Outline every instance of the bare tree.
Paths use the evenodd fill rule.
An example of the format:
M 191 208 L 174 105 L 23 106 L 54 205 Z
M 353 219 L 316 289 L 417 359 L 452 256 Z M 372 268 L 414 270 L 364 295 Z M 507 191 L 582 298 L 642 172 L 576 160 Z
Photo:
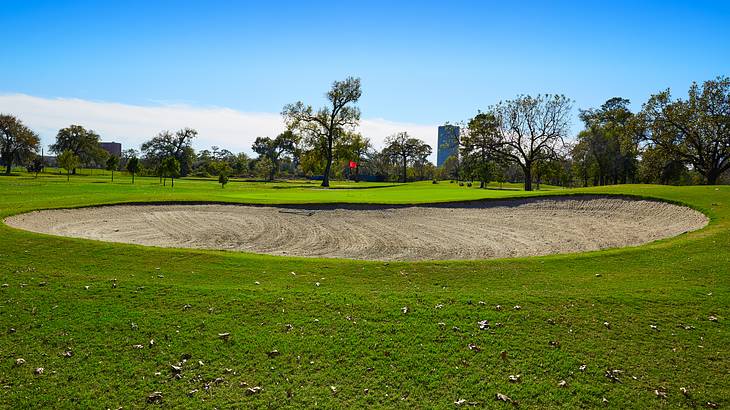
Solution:
M 330 105 L 321 108 L 315 112 L 311 105 L 305 105 L 300 101 L 284 106 L 282 114 L 289 130 L 298 130 L 309 139 L 311 147 L 324 147 L 326 158 L 326 165 L 323 178 L 322 187 L 329 187 L 329 180 L 333 157 L 333 147 L 336 141 L 359 124 L 360 116 L 360 109 L 351 105 L 357 102 L 362 95 L 360 78 L 347 77 L 344 81 L 335 81 L 331 89 L 326 95 Z
M 695 83 L 691 85 L 687 100 L 678 99 L 673 102 L 669 89 L 652 96 L 644 106 L 641 114 L 649 129 L 648 140 L 651 144 L 662 149 L 691 166 L 705 177 L 707 184 L 714 185 L 721 174 L 730 168 L 730 77 L 719 77 L 714 80 L 704 82 L 701 88 Z
M 572 101 L 563 95 L 555 95 L 545 94 L 534 97 L 522 95 L 513 100 L 503 101 L 489 108 L 488 112 L 496 118 L 498 123 L 497 136 L 494 151 L 497 156 L 506 161 L 517 164 L 522 170 L 525 178 L 524 187 L 526 191 L 532 191 L 532 167 L 535 162 L 557 157 L 558 150 L 563 146 L 569 131 L 569 124 Z

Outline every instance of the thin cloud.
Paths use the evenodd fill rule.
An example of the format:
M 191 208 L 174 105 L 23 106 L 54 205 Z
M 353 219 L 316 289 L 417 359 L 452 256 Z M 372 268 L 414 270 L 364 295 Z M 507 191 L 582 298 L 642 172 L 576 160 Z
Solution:
M 187 126 L 199 130 L 199 137 L 194 144 L 195 148 L 202 149 L 215 145 L 236 152 L 252 153 L 251 146 L 256 137 L 276 135 L 284 130 L 284 122 L 278 113 L 245 112 L 223 107 L 198 107 L 185 104 L 165 104 L 145 106 L 67 98 L 44 98 L 21 94 L 0 94 L 0 112 L 16 115 L 27 125 L 40 134 L 45 146 L 53 142 L 58 129 L 75 123 L 98 132 L 104 141 L 122 142 L 123 148 L 138 148 L 144 142 L 162 130 L 176 130 Z M 386 137 L 396 132 L 405 131 L 413 136 L 424 140 L 436 150 L 437 126 L 405 123 L 376 118 L 362 120 L 359 131 L 373 142 L 376 147 L 381 148 Z

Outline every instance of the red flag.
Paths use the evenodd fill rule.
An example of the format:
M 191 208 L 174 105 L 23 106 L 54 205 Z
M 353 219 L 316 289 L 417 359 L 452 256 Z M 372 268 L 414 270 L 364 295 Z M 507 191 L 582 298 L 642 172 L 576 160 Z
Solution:
M 357 167 L 357 163 L 353 161 L 350 161 L 349 164 L 349 168 L 351 168 L 352 169 Z

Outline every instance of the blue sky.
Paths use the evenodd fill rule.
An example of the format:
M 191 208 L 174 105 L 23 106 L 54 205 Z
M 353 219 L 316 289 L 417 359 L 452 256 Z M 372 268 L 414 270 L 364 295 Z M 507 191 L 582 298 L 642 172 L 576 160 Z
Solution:
M 246 113 L 279 113 L 283 105 L 300 99 L 319 105 L 331 82 L 351 74 L 362 78 L 364 94 L 360 104 L 364 118 L 382 119 L 395 123 L 430 125 L 464 120 L 491 104 L 524 93 L 563 93 L 575 100 L 576 109 L 596 106 L 612 96 L 630 98 L 637 110 L 649 94 L 670 87 L 678 94 L 685 93 L 690 83 L 730 74 L 730 2 L 687 1 L 595 2 L 382 1 L 294 2 L 183 1 L 45 2 L 0 0 L 0 37 L 3 43 L 0 70 L 0 95 L 24 95 L 47 99 L 59 98 L 142 106 L 222 107 Z M 31 125 L 38 113 L 28 113 Z M 0 111 L 13 110 L 6 102 Z

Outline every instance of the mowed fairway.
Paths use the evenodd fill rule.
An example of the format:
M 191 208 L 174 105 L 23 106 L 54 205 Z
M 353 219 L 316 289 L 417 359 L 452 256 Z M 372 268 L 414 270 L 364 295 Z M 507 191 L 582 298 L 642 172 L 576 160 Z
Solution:
M 157 179 L 139 178 L 133 187 L 124 176 L 113 184 L 105 177 L 30 177 L 0 177 L 0 217 L 38 209 L 130 202 L 179 201 L 254 203 L 258 204 L 353 203 L 407 204 L 551 194 L 622 194 L 687 204 L 711 217 L 706 228 L 639 247 L 567 255 L 478 261 L 386 262 L 281 257 L 234 252 L 154 248 L 43 235 L 0 226 L 0 407 L 39 407 L 131 408 L 160 405 L 164 407 L 387 407 L 452 408 L 459 399 L 489 407 L 511 408 L 511 404 L 495 400 L 496 393 L 504 394 L 524 408 L 569 407 L 645 408 L 706 406 L 710 402 L 725 408 L 730 402 L 730 186 L 677 187 L 633 185 L 526 193 L 518 190 L 482 190 L 449 184 L 334 184 L 336 189 L 322 190 L 314 183 L 267 184 L 232 182 L 223 190 L 213 181 L 179 180 L 174 188 L 158 186 Z M 161 392 L 161 398 L 147 403 L 152 393 Z M 520 383 L 510 383 L 509 375 L 520 375 Z M 480 331 L 479 321 L 489 321 L 489 326 Z M 258 386 L 262 390 L 248 395 L 248 389 Z

